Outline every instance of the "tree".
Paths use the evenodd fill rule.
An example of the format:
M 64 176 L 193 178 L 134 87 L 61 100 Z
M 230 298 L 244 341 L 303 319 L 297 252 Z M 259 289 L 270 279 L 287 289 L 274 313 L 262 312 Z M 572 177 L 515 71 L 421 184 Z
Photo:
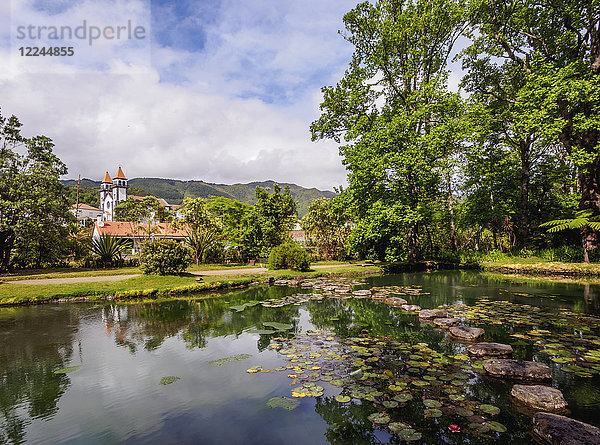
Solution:
M 245 218 L 240 241 L 241 250 L 246 258 L 267 257 L 272 248 L 281 244 L 289 239 L 289 232 L 297 218 L 297 206 L 287 185 L 281 194 L 281 188 L 278 184 L 274 184 L 272 193 L 258 186 L 255 192 L 257 202 L 252 211 Z
M 206 252 L 212 247 L 218 244 L 222 238 L 222 228 L 220 222 L 208 209 L 207 201 L 202 198 L 196 198 L 194 199 L 186 198 L 180 211 L 183 216 L 179 223 L 183 224 L 186 228 L 187 232 L 186 244 L 191 248 L 197 265 L 204 260 Z
M 171 275 L 183 274 L 191 262 L 189 251 L 181 244 L 173 240 L 167 239 L 159 239 L 152 241 L 145 241 L 142 250 L 140 258 L 140 268 L 144 274 Z
M 522 135 L 533 134 L 543 143 L 551 144 L 558 140 L 564 147 L 578 171 L 578 183 L 581 194 L 579 211 L 591 210 L 593 215 L 600 215 L 600 4 L 596 1 L 518 1 L 492 2 L 481 0 L 472 2 L 472 15 L 477 35 L 469 51 L 473 61 L 502 72 L 513 71 L 522 81 L 512 100 L 518 112 L 512 116 Z M 598 240 L 597 232 L 590 226 L 585 226 L 582 231 L 582 241 L 586 251 L 597 246 Z
M 326 260 L 340 259 L 344 259 L 347 253 L 347 239 L 350 233 L 350 221 L 345 202 L 342 198 L 338 197 L 331 199 L 323 198 L 315 200 L 309 205 L 307 214 L 302 220 L 302 226 L 309 236 L 314 238 L 319 254 L 324 256 Z
M 358 220 L 354 244 L 364 251 L 371 251 L 380 259 L 398 259 L 404 257 L 410 260 L 422 259 L 422 237 L 432 217 L 432 211 L 438 206 L 441 162 L 456 143 L 456 122 L 463 110 L 459 95 L 448 92 L 446 63 L 455 41 L 462 34 L 465 18 L 465 9 L 461 1 L 439 0 L 433 2 L 424 0 L 406 1 L 380 0 L 375 5 L 365 1 L 344 16 L 345 32 L 343 37 L 355 47 L 352 60 L 341 81 L 334 87 L 323 87 L 324 100 L 321 105 L 322 116 L 311 125 L 312 139 L 327 138 L 346 142 L 339 149 L 348 172 L 349 192 Z
M 129 222 L 131 230 L 131 235 L 135 243 L 136 238 L 150 240 L 152 236 L 156 231 L 156 222 L 164 222 L 170 219 L 168 212 L 160 203 L 156 197 L 152 196 L 145 196 L 140 202 L 130 197 L 126 200 L 118 204 L 115 208 L 115 217 L 116 221 L 120 221 Z
M 7 118 L 0 115 L 0 270 L 5 271 L 14 263 L 20 266 L 31 267 L 39 267 L 56 263 L 68 254 L 67 243 L 73 217 L 69 210 L 63 187 L 58 178 L 67 173 L 67 168 L 53 152 L 54 143 L 44 135 L 27 139 L 20 135 L 21 122 L 14 116 Z M 27 150 L 23 156 L 17 151 L 23 147 Z
M 102 235 L 96 239 L 92 239 L 91 246 L 91 251 L 99 257 L 99 261 L 103 264 L 110 264 L 121 258 L 121 255 L 124 250 L 131 246 L 131 242 L 127 239 L 114 237 L 110 235 Z

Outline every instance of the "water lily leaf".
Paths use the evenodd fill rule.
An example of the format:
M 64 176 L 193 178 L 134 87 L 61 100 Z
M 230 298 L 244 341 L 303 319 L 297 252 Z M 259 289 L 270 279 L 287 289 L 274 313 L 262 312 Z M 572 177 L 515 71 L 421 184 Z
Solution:
M 270 408 L 283 408 L 287 410 L 292 410 L 299 406 L 300 402 L 296 400 L 286 397 L 275 397 L 267 400 L 267 406 Z
M 432 409 L 427 409 L 424 411 L 424 415 L 426 418 L 431 417 L 441 417 L 442 415 L 442 411 L 438 409 L 434 408 Z
M 82 368 L 80 367 L 82 366 L 73 366 L 71 367 L 67 367 L 61 368 L 55 371 L 54 370 L 54 374 L 65 374 L 75 372 Z
M 413 399 L 413 397 L 411 394 L 407 393 L 400 393 L 402 394 L 397 394 L 392 398 L 395 400 L 402 403 L 409 401 Z
M 384 412 L 380 412 L 382 413 L 374 413 L 368 416 L 368 419 L 372 422 L 378 424 L 386 424 L 390 422 L 390 417 Z
M 250 331 L 250 333 L 262 335 L 270 335 L 275 333 L 278 331 L 272 330 L 257 329 L 255 330 Z
M 416 441 L 421 439 L 422 438 L 422 434 L 412 429 L 405 429 L 397 433 L 397 434 L 400 439 L 407 441 Z
M 394 400 L 389 401 L 387 400 L 382 402 L 383 406 L 384 406 L 387 408 L 395 408 L 399 405 L 397 401 L 392 401 Z
M 479 406 L 479 409 L 484 412 L 491 415 L 495 415 L 499 413 L 500 411 L 501 410 L 497 407 L 492 405 L 487 404 L 483 404 Z
M 254 366 L 254 367 L 247 369 L 246 372 L 251 374 L 256 373 L 257 373 L 262 370 L 262 366 Z
M 344 395 L 339 395 L 335 398 L 337 402 L 344 403 L 350 402 L 351 398 L 351 397 Z
M 162 385 L 166 385 L 171 384 L 180 379 L 180 377 L 174 376 L 166 376 L 161 378 L 160 383 Z
M 388 424 L 388 428 L 394 433 L 398 433 L 404 430 L 411 429 L 413 428 L 409 425 L 402 422 L 392 422 Z
M 331 382 L 330 383 L 335 386 L 340 387 L 344 385 L 344 381 L 342 380 L 337 379 L 335 380 L 331 380 Z
M 502 424 L 498 422 L 492 421 L 490 422 L 486 422 L 485 424 L 493 431 L 503 433 L 507 431 L 507 428 Z
M 278 331 L 289 330 L 293 329 L 293 325 L 289 324 L 274 322 L 263 322 L 263 326 L 271 327 Z
M 442 405 L 439 401 L 430 399 L 426 399 L 422 401 L 424 405 L 429 408 L 438 408 L 442 406 Z
M 238 361 L 246 359 L 251 357 L 251 355 L 249 354 L 240 354 L 232 356 L 215 360 L 209 361 L 209 364 L 214 364 L 217 366 L 222 366 L 222 365 L 232 361 Z
M 573 358 L 565 357 L 555 357 L 551 358 L 551 360 L 557 363 L 561 363 L 562 364 L 566 363 L 573 362 Z

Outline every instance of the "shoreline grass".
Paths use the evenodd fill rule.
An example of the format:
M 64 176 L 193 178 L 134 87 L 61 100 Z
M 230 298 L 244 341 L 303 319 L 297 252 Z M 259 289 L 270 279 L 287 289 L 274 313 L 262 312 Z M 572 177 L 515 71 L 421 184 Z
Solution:
M 374 266 L 365 267 L 353 265 L 331 269 L 314 269 L 308 272 L 300 272 L 289 270 L 279 270 L 258 274 L 212 275 L 206 275 L 202 277 L 202 281 L 195 281 L 198 277 L 189 273 L 181 276 L 168 276 L 142 275 L 118 281 L 109 281 L 56 284 L 19 284 L 18 280 L 6 281 L 0 284 L 0 306 L 8 306 L 34 304 L 56 301 L 81 301 L 114 300 L 174 295 L 180 295 L 186 293 L 209 291 L 247 286 L 256 281 L 262 281 L 270 277 L 277 279 L 296 277 L 306 278 L 330 275 L 334 276 L 348 274 L 360 275 L 381 273 L 381 269 Z M 56 275 L 49 274 L 43 278 L 67 278 L 59 273 Z

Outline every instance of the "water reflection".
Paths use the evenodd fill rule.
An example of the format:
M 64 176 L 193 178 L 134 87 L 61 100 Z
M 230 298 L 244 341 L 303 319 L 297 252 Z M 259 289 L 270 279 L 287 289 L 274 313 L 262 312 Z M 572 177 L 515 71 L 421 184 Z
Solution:
M 57 413 L 59 400 L 68 388 L 70 380 L 67 375 L 54 374 L 55 370 L 65 367 L 77 350 L 78 345 L 74 340 L 77 333 L 78 310 L 56 311 L 41 306 L 33 308 L 12 308 L 0 310 L 0 341 L 2 345 L 0 349 L 0 410 L 2 414 L 0 425 L 0 443 L 22 443 L 25 439 L 25 428 L 35 419 L 48 419 Z
M 466 345 L 449 339 L 444 331 L 381 303 L 363 299 L 311 301 L 301 305 L 267 308 L 257 305 L 238 311 L 230 309 L 249 301 L 275 299 L 307 290 L 272 287 L 258 287 L 239 291 L 170 301 L 120 304 L 43 306 L 0 310 L 0 443 L 73 441 L 77 443 L 154 442 L 180 436 L 180 443 L 193 443 L 203 436 L 207 443 L 218 443 L 221 430 L 231 442 L 257 443 L 251 437 L 260 437 L 263 443 L 400 443 L 397 437 L 374 429 L 367 417 L 375 410 L 370 404 L 339 404 L 328 390 L 323 398 L 302 400 L 302 406 L 292 412 L 269 410 L 264 403 L 272 396 L 290 395 L 288 373 L 245 374 L 245 369 L 258 365 L 274 368 L 283 364 L 283 357 L 267 347 L 273 337 L 297 334 L 310 329 L 331 331 L 343 339 L 367 334 L 374 337 L 388 337 L 412 344 L 423 342 L 447 356 L 464 353 Z M 369 278 L 368 285 L 420 285 L 428 295 L 405 295 L 409 303 L 428 308 L 460 302 L 473 306 L 482 296 L 521 304 L 599 313 L 599 287 L 590 285 L 523 283 L 498 280 L 492 276 L 468 272 L 454 271 L 410 274 Z M 542 360 L 555 368 L 553 384 L 564 392 L 575 418 L 597 424 L 596 414 L 600 403 L 600 383 L 597 377 L 587 380 L 559 371 L 559 366 L 535 351 L 531 343 L 516 340 L 510 336 L 523 328 L 508 323 L 486 327 L 486 339 L 513 344 L 515 358 Z M 482 378 L 468 388 L 469 397 L 503 407 L 502 419 L 512 430 L 503 436 L 505 443 L 529 443 L 530 417 L 513 411 L 508 395 L 509 384 Z M 425 443 L 462 443 L 464 436 L 449 434 L 446 425 L 435 419 L 424 419 L 422 409 L 410 404 L 401 413 L 422 432 Z M 269 335 L 254 333 L 265 328 L 262 323 L 275 321 L 292 325 L 290 332 Z M 250 359 L 218 367 L 210 361 L 242 353 L 252 354 Z M 56 369 L 81 364 L 82 371 L 65 375 L 53 374 Z M 158 382 L 168 374 L 182 379 L 164 388 Z

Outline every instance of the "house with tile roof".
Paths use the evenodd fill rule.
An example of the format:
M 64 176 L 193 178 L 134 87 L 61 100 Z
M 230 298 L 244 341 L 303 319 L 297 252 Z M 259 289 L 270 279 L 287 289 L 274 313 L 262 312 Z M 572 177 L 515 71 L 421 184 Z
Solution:
M 98 240 L 102 236 L 109 235 L 113 237 L 122 238 L 131 240 L 134 250 L 138 250 L 142 241 L 151 241 L 159 239 L 171 239 L 177 241 L 184 241 L 188 234 L 188 229 L 186 225 L 176 226 L 170 223 L 153 222 L 143 223 L 120 221 L 103 221 L 100 217 L 94 224 L 92 239 Z
M 77 204 L 73 204 L 70 209 L 71 213 L 75 216 L 80 226 L 85 226 L 86 221 L 90 220 L 94 221 L 98 219 L 98 217 L 102 218 L 103 212 L 101 209 L 82 203 Z

